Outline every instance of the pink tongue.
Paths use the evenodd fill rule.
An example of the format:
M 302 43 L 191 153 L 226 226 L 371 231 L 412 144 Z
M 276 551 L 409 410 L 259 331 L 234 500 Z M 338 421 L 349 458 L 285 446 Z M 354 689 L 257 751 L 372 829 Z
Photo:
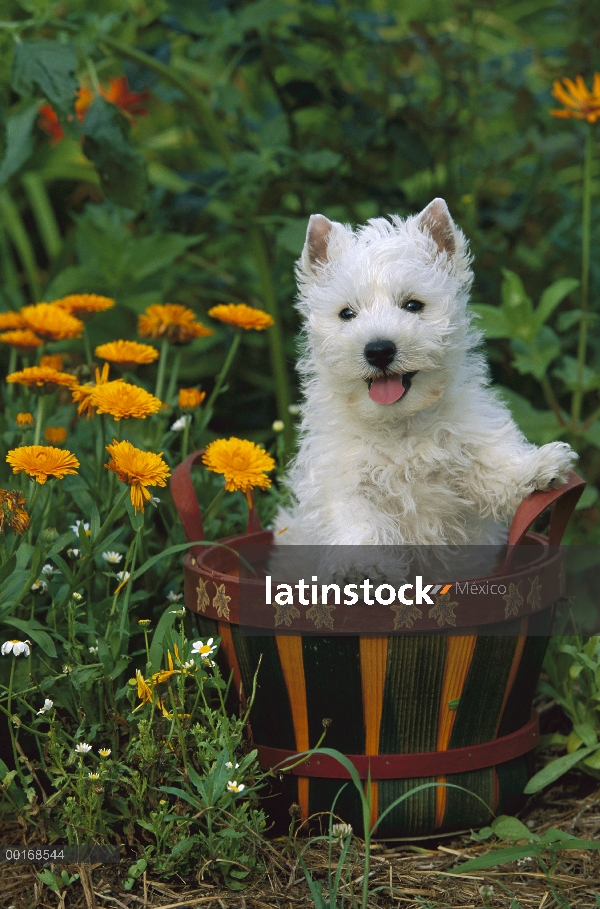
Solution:
M 369 390 L 369 397 L 374 401 L 379 404 L 387 405 L 395 402 L 401 398 L 405 391 L 401 377 L 395 376 L 383 377 L 374 379 Z

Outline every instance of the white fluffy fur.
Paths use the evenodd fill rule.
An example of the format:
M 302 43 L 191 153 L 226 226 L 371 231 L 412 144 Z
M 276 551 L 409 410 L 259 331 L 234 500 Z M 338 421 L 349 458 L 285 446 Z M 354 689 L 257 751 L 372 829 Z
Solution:
M 407 218 L 373 219 L 357 230 L 313 215 L 297 271 L 300 310 L 304 317 L 303 353 L 299 364 L 305 398 L 299 451 L 287 478 L 296 504 L 276 517 L 277 542 L 293 544 L 417 544 L 502 543 L 517 506 L 534 490 L 564 483 L 576 456 L 567 444 L 557 442 L 538 447 L 528 443 L 514 423 L 506 406 L 489 387 L 487 364 L 477 349 L 481 340 L 466 306 L 473 277 L 466 239 L 452 221 L 443 200 L 435 200 L 421 214 Z M 395 404 L 381 405 L 369 399 L 367 379 L 382 373 L 368 364 L 363 354 L 366 343 L 391 338 L 398 350 L 389 372 L 400 374 L 417 371 L 409 390 Z M 414 314 L 401 307 L 409 298 L 424 302 L 423 310 Z M 351 321 L 343 322 L 338 313 L 349 305 L 358 315 Z

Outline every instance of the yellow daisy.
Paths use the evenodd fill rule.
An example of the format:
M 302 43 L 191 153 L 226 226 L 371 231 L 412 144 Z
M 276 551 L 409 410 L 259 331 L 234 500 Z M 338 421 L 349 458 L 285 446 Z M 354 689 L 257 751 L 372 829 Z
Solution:
M 271 480 L 265 475 L 274 469 L 276 465 L 272 457 L 256 444 L 250 441 L 232 437 L 228 440 L 222 439 L 216 440 L 209 444 L 203 456 L 203 461 L 208 469 L 225 476 L 225 488 L 229 491 L 241 490 L 246 496 L 249 505 L 251 505 L 249 491 L 255 487 L 268 488 L 271 484 Z
M 29 329 L 21 329 L 10 330 L 0 334 L 0 341 L 10 344 L 12 346 L 25 350 L 30 349 L 34 349 L 42 345 L 43 341 Z
M 157 454 L 140 450 L 127 441 L 114 442 L 106 447 L 112 460 L 105 466 L 117 475 L 120 481 L 129 485 L 131 501 L 135 509 L 144 512 L 144 501 L 148 501 L 152 498 L 147 486 L 166 486 L 166 480 L 170 475 L 170 469 L 163 459 L 161 453 Z
M 42 394 L 47 394 L 52 392 L 59 386 L 63 386 L 71 388 L 77 385 L 77 381 L 75 377 L 67 373 L 48 367 L 34 366 L 32 367 L 27 367 L 20 371 L 8 375 L 6 379 L 7 383 L 18 383 L 29 387 Z
M 91 399 L 96 387 L 107 383 L 109 374 L 109 364 L 105 363 L 101 372 L 97 367 L 95 370 L 95 383 L 86 383 L 83 385 L 78 385 L 71 389 L 73 400 L 78 403 L 78 416 L 82 417 L 85 412 L 88 420 L 94 416 L 95 411 Z M 117 382 L 121 382 L 124 380 L 118 379 Z
M 202 403 L 206 397 L 206 393 L 194 388 L 188 389 L 180 389 L 178 395 L 178 406 L 184 410 L 193 410 L 198 408 Z
M 26 500 L 19 491 L 14 490 L 10 493 L 8 490 L 0 489 L 0 532 L 4 532 L 6 525 L 15 533 L 22 534 L 29 529 L 30 521 L 28 513 L 23 506 L 26 504 Z
M 84 327 L 83 322 L 72 315 L 66 310 L 55 304 L 43 303 L 39 303 L 23 307 L 20 312 L 28 328 L 44 339 L 52 341 L 74 338 L 80 336 Z
M 76 469 L 80 466 L 77 459 L 71 452 L 50 446 L 32 445 L 22 447 L 9 451 L 6 459 L 12 468 L 14 473 L 24 472 L 39 483 L 44 484 L 50 476 L 61 479 L 68 474 L 76 474 Z
M 95 347 L 95 355 L 100 358 L 111 362 L 124 369 L 131 369 L 137 365 L 148 364 L 158 359 L 159 354 L 158 350 L 150 345 L 140 343 L 135 341 L 122 340 L 118 340 Z
M 115 306 L 115 301 L 111 298 L 106 297 L 94 294 L 72 294 L 55 301 L 54 304 L 71 313 L 79 317 L 83 315 L 107 310 Z
M 0 331 L 4 331 L 16 329 L 21 329 L 26 327 L 26 323 L 20 313 L 13 311 L 0 312 Z
M 554 80 L 552 94 L 567 109 L 550 111 L 551 115 L 561 118 L 569 118 L 584 119 L 589 123 L 593 123 L 600 119 L 600 73 L 595 73 L 591 93 L 587 88 L 582 76 L 578 75 L 574 81 L 568 78 L 561 80 Z
M 229 325 L 247 330 L 263 330 L 274 324 L 273 318 L 267 313 L 262 310 L 243 304 L 235 304 L 231 303 L 217 305 L 213 307 L 208 311 L 208 315 Z
M 52 354 L 48 355 L 41 356 L 38 365 L 41 367 L 50 367 L 59 371 L 62 371 L 64 366 L 63 357 L 59 354 Z
M 116 420 L 131 418 L 142 418 L 155 413 L 162 407 L 162 401 L 139 386 L 117 380 L 95 386 L 90 397 L 90 404 L 96 408 L 98 413 L 108 413 Z
M 47 442 L 51 444 L 59 444 L 63 442 L 67 439 L 67 430 L 63 427 L 47 426 L 45 430 L 44 437 Z
M 138 332 L 140 336 L 160 339 L 164 338 L 172 344 L 188 344 L 196 338 L 212 335 L 213 332 L 201 323 L 196 321 L 195 313 L 190 309 L 180 304 L 155 304 L 148 307 L 143 315 L 140 315 L 138 322 Z
M 16 417 L 15 423 L 19 426 L 30 426 L 34 424 L 34 419 L 33 415 L 29 412 L 19 412 Z

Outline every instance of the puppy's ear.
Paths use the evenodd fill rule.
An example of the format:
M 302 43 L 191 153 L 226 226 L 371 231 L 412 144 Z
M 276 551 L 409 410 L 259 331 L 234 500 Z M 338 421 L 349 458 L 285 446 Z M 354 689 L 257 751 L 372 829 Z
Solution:
M 313 271 L 320 265 L 326 264 L 329 258 L 328 251 L 328 247 L 333 223 L 322 214 L 313 214 L 309 220 L 305 244 L 302 256 L 303 263 Z
M 455 228 L 446 203 L 444 199 L 437 197 L 418 215 L 418 223 L 419 229 L 428 234 L 435 242 L 439 252 L 446 252 L 448 257 L 452 257 L 456 251 Z

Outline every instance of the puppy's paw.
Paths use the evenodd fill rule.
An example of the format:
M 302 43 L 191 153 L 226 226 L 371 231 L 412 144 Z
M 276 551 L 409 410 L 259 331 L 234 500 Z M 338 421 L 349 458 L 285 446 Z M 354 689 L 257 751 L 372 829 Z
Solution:
M 542 491 L 563 486 L 567 481 L 570 472 L 578 456 L 566 442 L 554 442 L 543 446 L 538 450 L 536 459 L 534 480 L 535 488 Z

